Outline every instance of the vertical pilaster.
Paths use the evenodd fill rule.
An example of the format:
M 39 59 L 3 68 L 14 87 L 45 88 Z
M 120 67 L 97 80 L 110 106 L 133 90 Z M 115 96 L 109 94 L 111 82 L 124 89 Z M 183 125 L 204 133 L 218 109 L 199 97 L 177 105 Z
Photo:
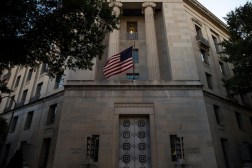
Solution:
M 120 30 L 118 29 L 114 29 L 113 32 L 110 32 L 109 39 L 108 58 L 109 57 L 110 57 L 118 53 L 119 53 L 119 46 L 120 48 L 119 44 L 120 42 L 119 36 L 120 38 Z M 119 16 L 121 11 L 122 3 L 118 1 L 113 1 L 115 2 L 110 2 L 109 6 L 114 8 L 113 9 L 113 10 L 117 16 Z
M 153 7 L 154 9 L 156 6 L 157 5 L 153 2 L 145 2 L 142 4 L 144 15 L 145 13 L 145 21 L 146 39 L 147 58 L 148 74 L 148 79 L 151 80 L 160 80 L 159 59 L 158 58 L 157 44 L 155 28 L 154 15 Z

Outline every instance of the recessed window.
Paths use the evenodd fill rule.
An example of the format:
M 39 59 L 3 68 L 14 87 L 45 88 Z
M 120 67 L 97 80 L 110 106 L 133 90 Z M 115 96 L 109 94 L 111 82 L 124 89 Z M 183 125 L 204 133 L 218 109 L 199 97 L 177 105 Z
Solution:
M 220 107 L 216 105 L 214 105 L 214 110 L 216 121 L 218 125 L 224 125 L 223 118 L 222 120 L 222 115 Z
M 7 107 L 11 108 L 13 105 L 15 98 L 15 94 L 13 97 L 12 95 L 9 102 L 9 106 Z
M 27 96 L 28 90 L 29 89 L 27 89 L 23 91 L 22 97 L 20 102 L 23 104 L 25 101 Z
M 39 97 L 41 93 L 42 85 L 43 87 L 43 82 L 42 82 L 38 84 L 37 83 L 36 94 L 35 92 L 35 97 Z
M 55 105 L 51 105 L 49 108 L 47 119 L 47 125 L 53 124 L 54 123 L 57 111 L 57 104 L 53 104 Z
M 133 49 L 132 54 L 133 62 L 135 63 L 139 63 L 139 58 L 138 49 Z
M 127 40 L 137 40 L 138 39 L 137 22 L 135 21 L 130 21 L 128 22 L 127 23 Z
M 217 37 L 213 36 L 212 37 L 215 47 L 216 52 L 219 52 L 220 50 L 220 48 L 218 44 L 219 43 Z
M 127 73 L 126 76 L 127 80 L 139 80 L 139 73 Z
M 195 26 L 196 33 L 198 37 L 202 37 L 202 32 L 200 27 L 196 25 Z
M 224 75 L 226 75 L 226 73 L 225 64 L 223 62 L 219 61 L 219 65 L 221 73 Z
M 235 112 L 237 123 L 237 124 L 239 128 L 240 129 L 244 129 L 244 127 L 242 117 L 240 113 L 236 112 Z
M 10 132 L 9 130 L 10 133 L 14 132 L 17 124 L 18 118 L 18 116 L 15 116 L 12 121 L 11 123 Z
M 206 75 L 207 84 L 209 89 L 213 89 L 213 86 L 212 75 L 208 74 L 209 73 L 205 73 Z
M 32 122 L 33 115 L 33 111 L 32 111 L 28 113 L 26 118 L 25 127 L 24 125 L 24 130 L 30 129 Z
M 30 81 L 32 76 L 33 70 L 34 69 L 30 69 L 28 72 L 28 73 L 27 77 L 26 82 Z
M 202 62 L 209 65 L 209 56 L 207 51 L 202 49 L 200 50 L 200 54 Z
M 19 75 L 16 80 L 15 87 L 15 88 L 18 87 L 18 86 L 20 82 L 21 76 Z

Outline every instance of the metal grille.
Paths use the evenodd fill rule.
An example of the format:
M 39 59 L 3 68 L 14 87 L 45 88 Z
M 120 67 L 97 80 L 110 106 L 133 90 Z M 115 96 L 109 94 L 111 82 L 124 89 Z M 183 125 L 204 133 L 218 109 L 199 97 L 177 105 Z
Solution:
M 136 118 L 121 118 L 120 121 L 120 153 L 119 168 L 151 168 L 150 142 L 149 123 L 148 118 L 140 117 Z

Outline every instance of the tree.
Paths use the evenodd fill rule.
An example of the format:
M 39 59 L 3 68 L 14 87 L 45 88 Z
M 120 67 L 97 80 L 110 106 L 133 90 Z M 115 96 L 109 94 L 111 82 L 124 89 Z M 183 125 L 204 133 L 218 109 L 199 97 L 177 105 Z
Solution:
M 230 39 L 219 44 L 225 49 L 219 54 L 222 54 L 222 60 L 233 65 L 233 70 L 234 74 L 231 78 L 223 79 L 224 83 L 224 86 L 235 94 L 244 94 L 252 91 L 252 33 L 252 2 L 248 2 L 243 6 L 241 6 L 232 11 L 228 13 L 225 19 L 227 21 L 228 29 L 230 33 Z
M 0 0 L 0 41 L 1 45 L 0 52 L 0 70 L 7 69 L 16 65 L 27 66 L 35 68 L 42 63 L 47 64 L 48 75 L 55 77 L 58 74 L 62 74 L 65 69 L 91 69 L 93 64 L 92 61 L 95 57 L 101 58 L 104 47 L 103 40 L 107 32 L 111 31 L 117 27 L 118 19 L 113 13 L 112 8 L 110 8 L 105 0 L 64 0 L 60 1 L 52 0 L 42 0 L 38 1 L 30 0 Z

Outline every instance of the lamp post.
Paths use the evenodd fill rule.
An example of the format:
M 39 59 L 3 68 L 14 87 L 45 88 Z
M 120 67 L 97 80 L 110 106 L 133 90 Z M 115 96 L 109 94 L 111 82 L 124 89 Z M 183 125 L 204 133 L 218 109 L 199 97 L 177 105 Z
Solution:
M 7 158 L 4 158 L 5 149 L 6 145 L 7 137 L 8 137 L 8 133 L 9 133 L 13 118 L 15 109 L 16 107 L 16 102 L 14 98 L 9 96 L 4 96 L 0 98 L 2 99 L 1 100 L 4 98 L 10 98 L 14 103 L 14 108 L 13 108 L 9 124 L 8 123 L 7 135 L 4 142 L 4 146 L 0 154 L 1 154 L 0 157 L 1 155 L 0 159 L 1 163 L 0 161 L 0 167 L 4 166 L 6 159 Z

